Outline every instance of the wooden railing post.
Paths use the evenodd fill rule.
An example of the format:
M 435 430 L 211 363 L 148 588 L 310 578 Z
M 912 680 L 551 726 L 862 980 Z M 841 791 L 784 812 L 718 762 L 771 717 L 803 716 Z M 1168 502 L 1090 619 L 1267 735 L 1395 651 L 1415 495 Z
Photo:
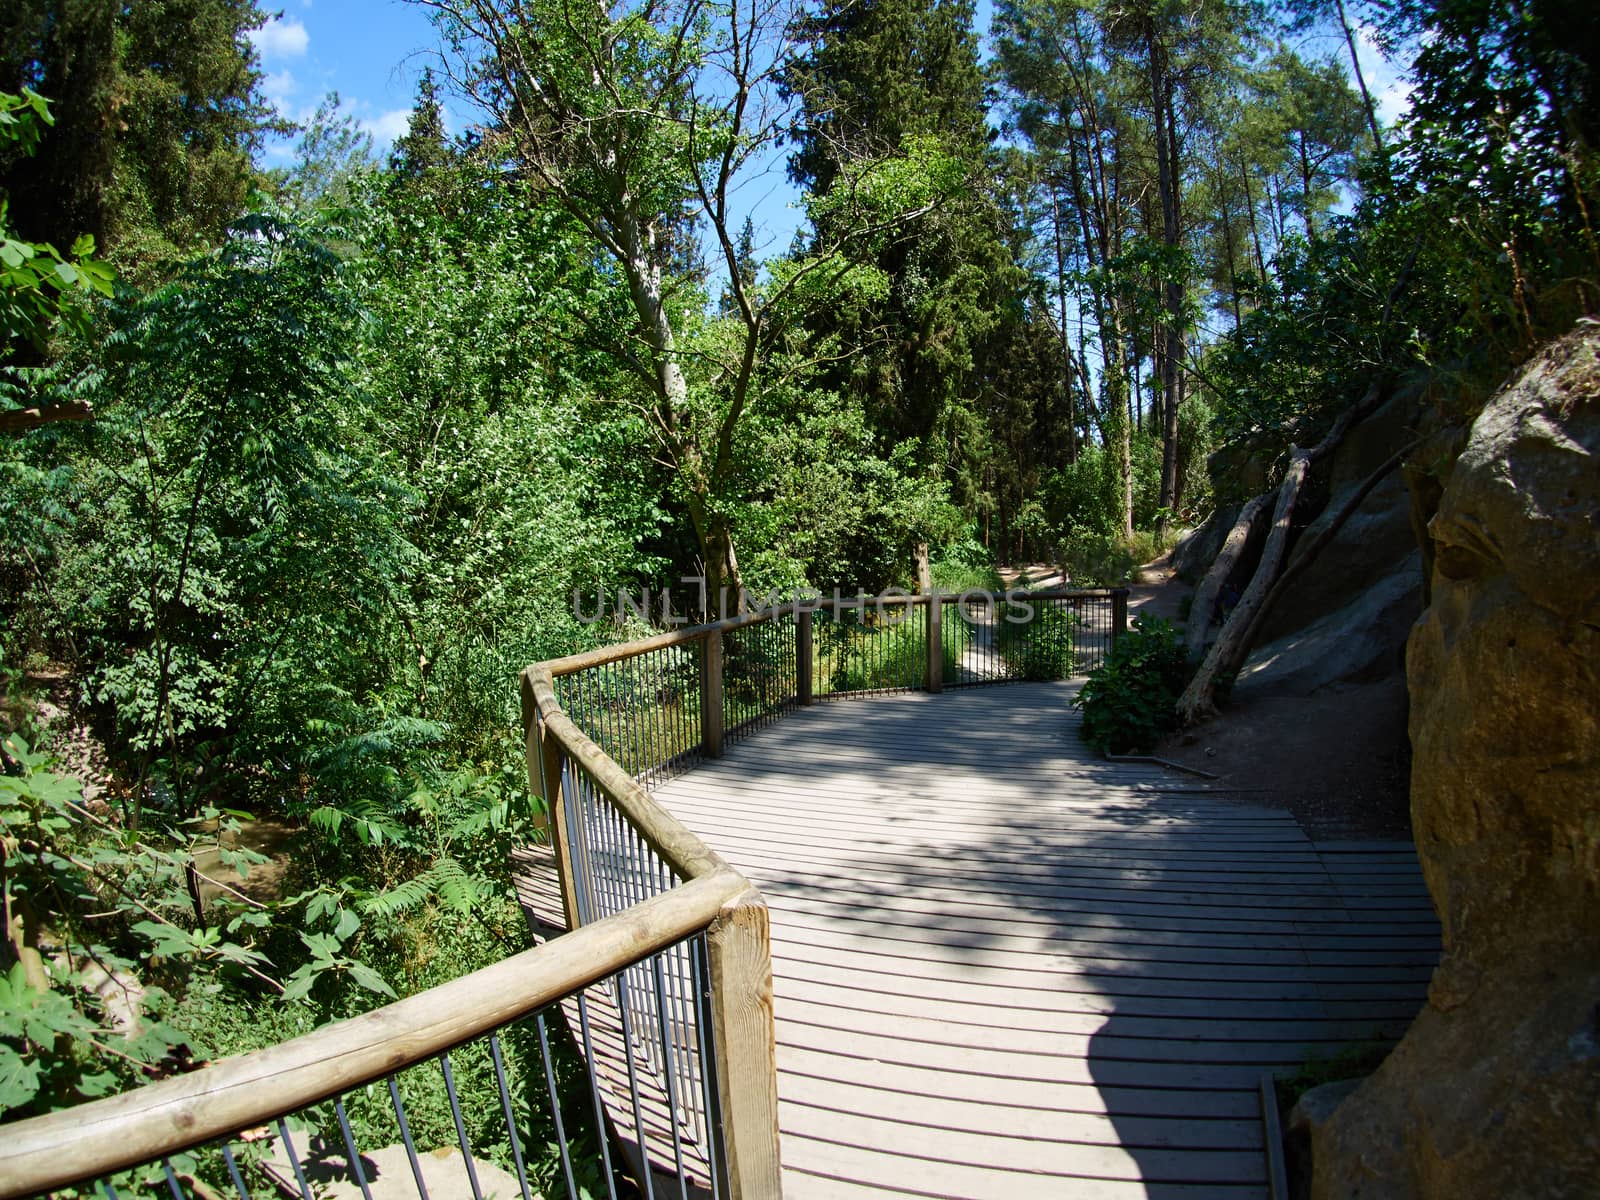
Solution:
M 1123 587 L 1112 590 L 1112 597 L 1113 612 L 1112 617 L 1112 645 L 1114 646 L 1128 630 L 1128 608 L 1129 588 Z
M 701 738 L 703 752 L 710 758 L 722 757 L 724 734 L 723 709 L 723 653 L 722 632 L 720 628 L 713 628 L 704 639 L 701 684 Z
M 942 642 L 942 600 L 936 591 L 929 597 L 926 627 L 927 637 L 926 690 L 931 693 L 942 692 L 943 647 Z
M 525 750 L 531 792 L 542 797 L 546 807 L 545 826 L 549 833 L 559 882 L 566 925 L 569 931 L 578 928 L 580 919 L 577 902 L 571 840 L 563 794 L 563 778 L 565 756 L 555 738 L 549 735 L 530 682 L 525 675 L 522 682 L 523 716 L 525 727 Z
M 759 893 L 752 889 L 727 903 L 707 933 L 713 1031 L 730 1200 L 778 1200 L 782 1194 L 768 909 Z
M 797 678 L 796 687 L 798 704 L 809 707 L 813 702 L 813 635 L 813 612 L 803 609 L 797 612 L 796 651 Z

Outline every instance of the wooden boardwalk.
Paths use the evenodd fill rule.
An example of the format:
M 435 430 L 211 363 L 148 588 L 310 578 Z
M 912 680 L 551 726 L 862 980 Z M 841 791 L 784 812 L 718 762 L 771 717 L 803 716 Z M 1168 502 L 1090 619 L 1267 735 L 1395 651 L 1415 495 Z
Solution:
M 1160 768 L 1098 761 L 1078 739 L 1071 684 L 1023 684 L 818 704 L 730 746 L 727 756 L 661 786 L 660 800 L 762 889 L 771 907 L 785 1194 L 792 1200 L 896 1194 L 947 1197 L 1265 1197 L 1267 1188 L 1258 1086 L 1261 1074 L 1399 1033 L 1421 1004 L 1437 951 L 1437 926 L 1408 843 L 1311 843 L 1291 815 L 1208 792 L 1204 781 Z

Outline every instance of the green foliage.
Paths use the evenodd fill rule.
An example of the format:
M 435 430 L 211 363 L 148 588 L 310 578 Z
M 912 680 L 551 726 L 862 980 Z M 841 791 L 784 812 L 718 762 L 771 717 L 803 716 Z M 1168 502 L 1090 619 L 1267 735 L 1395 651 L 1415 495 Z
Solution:
M 1176 727 L 1176 702 L 1189 675 L 1189 663 L 1175 627 L 1167 620 L 1138 616 L 1131 629 L 1119 638 L 1104 664 L 1093 671 L 1072 703 L 1083 711 L 1082 732 L 1085 740 L 1103 752 L 1116 754 L 1149 752 L 1162 735 Z
M 1012 672 L 1027 680 L 1048 681 L 1067 679 L 1077 673 L 1077 657 L 1073 642 L 1085 623 L 1071 607 L 1044 602 L 1003 603 L 996 607 L 997 650 Z
M 868 691 L 894 687 L 921 687 L 928 671 L 925 627 L 918 616 L 908 619 L 899 607 L 885 607 L 881 613 L 869 606 L 866 610 L 845 610 L 831 620 L 817 620 L 813 629 L 818 663 L 816 691 L 820 694 L 828 692 Z
M 348 725 L 382 670 L 383 626 L 412 550 L 394 530 L 388 504 L 396 491 L 350 450 L 344 408 L 351 392 L 346 346 L 357 321 L 335 258 L 294 227 L 264 216 L 239 225 L 220 254 L 192 263 L 174 284 L 118 307 L 101 355 L 96 452 L 82 473 L 76 544 L 62 548 L 57 593 L 85 635 L 91 695 L 110 709 L 143 780 L 159 778 L 183 814 L 230 773 L 303 762 L 306 744 L 299 734 L 317 720 Z
M 963 538 L 946 545 L 930 557 L 930 570 L 935 590 L 944 593 L 959 593 L 972 590 L 1000 593 L 1005 590 L 1004 581 L 993 564 L 993 555 L 977 536 L 977 530 L 972 530 Z
M 159 275 L 166 265 L 211 243 L 241 211 L 251 186 L 250 156 L 262 131 L 273 124 L 259 94 L 260 75 L 246 34 L 266 19 L 253 0 L 154 0 L 118 5 L 96 0 L 14 0 L 0 29 L 0 87 L 29 83 L 55 99 L 57 120 L 31 161 L 0 152 L 0 186 L 12 197 L 12 217 L 23 238 L 63 246 L 88 233 L 124 273 L 143 278 Z
M 113 276 L 109 267 L 94 258 L 94 237 L 79 233 L 65 257 L 49 243 L 33 243 L 14 236 L 8 218 L 9 198 L 0 189 L 0 364 L 10 357 L 20 343 L 42 352 L 57 324 L 64 321 L 71 331 L 81 334 L 87 328 L 88 312 L 82 301 L 92 295 L 110 296 Z M 20 95 L 0 91 L 0 153 L 35 154 L 44 128 L 53 123 L 48 101 L 25 86 Z
M 0 828 L 6 867 L 0 881 L 8 921 L 7 973 L 0 977 L 0 1112 L 13 1117 L 42 1113 L 82 1098 L 104 1095 L 130 1085 L 145 1070 L 190 1056 L 189 1038 L 169 1020 L 174 993 L 244 971 L 259 975 L 267 960 L 257 945 L 263 923 L 252 912 L 224 911 L 214 924 L 195 925 L 186 872 L 189 847 L 205 836 L 199 823 L 172 829 L 159 841 L 140 841 L 110 824 L 85 805 L 78 780 L 51 771 L 49 757 L 13 734 L 0 743 Z M 218 830 L 235 826 L 214 812 L 205 814 Z M 247 866 L 249 854 L 235 853 L 230 861 Z

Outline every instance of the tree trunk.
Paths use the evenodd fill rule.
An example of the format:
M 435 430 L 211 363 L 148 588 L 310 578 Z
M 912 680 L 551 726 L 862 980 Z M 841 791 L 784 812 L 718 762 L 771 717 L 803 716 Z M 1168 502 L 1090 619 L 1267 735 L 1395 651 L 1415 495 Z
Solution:
M 1269 492 L 1257 496 L 1244 505 L 1206 574 L 1194 593 L 1186 626 L 1186 649 L 1191 659 L 1197 658 L 1205 645 L 1210 626 L 1222 589 L 1233 572 L 1258 524 L 1266 514 L 1273 493 Z
M 1315 240 L 1312 206 L 1312 185 L 1313 171 L 1306 142 L 1306 135 L 1301 131 L 1298 140 L 1298 158 L 1302 183 L 1302 214 L 1308 242 Z
M 677 355 L 675 336 L 663 297 L 660 266 L 653 251 L 653 239 L 647 228 L 634 223 L 623 231 L 624 265 L 632 304 L 654 366 L 661 437 L 678 470 L 704 565 L 707 614 L 736 608 L 742 584 L 728 518 L 714 511 L 720 483 L 693 433 L 682 428 L 679 419 L 687 410 L 688 386 Z
M 1180 724 L 1186 726 L 1215 713 L 1215 689 L 1221 664 L 1233 658 L 1233 651 L 1277 575 L 1287 548 L 1293 514 L 1309 465 L 1309 454 L 1291 446 L 1291 459 L 1278 493 L 1277 502 L 1260 562 L 1249 586 L 1177 704 Z
M 1178 365 L 1182 351 L 1182 285 L 1176 274 L 1176 255 L 1165 270 L 1165 344 L 1161 359 L 1162 471 L 1160 488 L 1158 529 L 1168 524 L 1166 515 L 1174 506 L 1177 464 L 1178 396 Z M 1164 45 L 1152 30 L 1148 42 L 1160 200 L 1162 211 L 1164 247 L 1175 251 L 1179 244 L 1179 165 L 1175 157 L 1171 84 Z
M 1324 439 L 1307 451 L 1291 446 L 1290 463 L 1277 494 L 1277 505 L 1261 559 L 1246 591 L 1177 704 L 1180 724 L 1186 726 L 1216 713 L 1215 692 L 1219 682 L 1231 680 L 1241 667 L 1258 612 L 1264 607 L 1268 594 L 1282 573 L 1294 509 L 1310 467 L 1337 449 L 1350 429 L 1377 408 L 1387 394 L 1387 379 L 1377 379 L 1359 401 L 1342 413 Z
M 1380 160 L 1387 176 L 1387 153 L 1376 114 L 1375 103 L 1367 85 L 1360 63 L 1355 33 L 1349 21 L 1343 0 L 1335 0 L 1335 7 L 1350 53 L 1353 71 L 1361 95 L 1368 124 Z
M 1258 226 L 1256 202 L 1251 190 L 1249 175 L 1242 161 L 1239 165 L 1240 174 L 1246 202 L 1246 208 L 1256 260 L 1256 272 L 1259 277 L 1265 278 L 1266 270 L 1263 247 Z
M 1062 215 L 1057 183 L 1052 180 L 1051 189 L 1052 229 L 1054 240 L 1058 310 L 1058 328 L 1061 356 L 1062 385 L 1065 389 L 1067 429 L 1067 461 L 1069 465 L 1076 462 L 1077 450 L 1073 388 L 1073 363 L 1067 328 L 1067 280 L 1065 242 L 1062 227 Z
M 1292 581 L 1306 570 L 1373 490 L 1404 458 L 1418 447 L 1424 438 L 1409 442 L 1366 478 L 1322 526 L 1314 537 L 1300 545 L 1294 558 L 1274 582 L 1244 633 L 1234 657 L 1238 660 L 1232 669 L 1236 671 L 1255 644 L 1269 615 Z

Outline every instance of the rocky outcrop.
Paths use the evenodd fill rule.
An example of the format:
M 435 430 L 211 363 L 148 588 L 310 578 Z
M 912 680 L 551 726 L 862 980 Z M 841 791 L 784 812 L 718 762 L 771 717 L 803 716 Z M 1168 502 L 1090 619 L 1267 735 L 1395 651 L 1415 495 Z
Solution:
M 1301 623 L 1251 652 L 1234 685 L 1238 695 L 1306 695 L 1340 683 L 1368 682 L 1387 676 L 1397 676 L 1402 668 L 1402 648 L 1421 607 L 1420 558 L 1414 549 L 1379 576 L 1365 575 L 1362 589 L 1345 603 L 1308 623 Z
M 1385 1064 L 1315 1130 L 1313 1196 L 1336 1200 L 1364 1197 L 1578 1197 L 1600 1193 L 1600 333 L 1591 328 L 1553 345 L 1485 407 L 1448 479 L 1429 530 L 1435 550 L 1431 605 L 1411 634 L 1407 656 L 1413 749 L 1412 814 L 1419 855 L 1443 926 L 1444 952 L 1423 1011 Z

